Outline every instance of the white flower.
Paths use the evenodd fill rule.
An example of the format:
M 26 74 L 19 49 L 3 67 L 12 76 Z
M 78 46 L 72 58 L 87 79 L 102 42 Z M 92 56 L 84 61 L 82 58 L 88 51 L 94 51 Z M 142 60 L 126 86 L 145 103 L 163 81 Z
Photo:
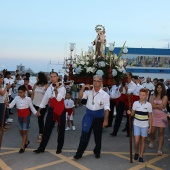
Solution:
M 98 64 L 99 67 L 105 67 L 105 62 L 104 61 L 100 61 Z
M 89 72 L 94 73 L 96 69 L 93 67 L 87 67 L 86 70 L 87 73 L 91 73 Z
M 119 60 L 118 63 L 118 64 L 121 68 L 124 64 L 123 60 Z
M 81 66 L 82 65 L 85 65 L 85 62 L 84 61 L 80 61 Z
M 86 65 L 89 65 L 89 62 L 86 61 Z
M 119 67 L 117 67 L 117 70 L 120 72 L 124 72 L 124 70 L 125 70 L 123 66 Z
M 75 70 L 75 73 L 78 74 L 80 73 L 82 69 L 80 65 L 79 68 L 78 66 Z
M 116 60 L 118 59 L 117 55 L 115 54 L 114 53 L 113 59 Z
M 99 75 L 103 76 L 104 74 L 102 70 L 97 70 L 96 75 Z
M 73 66 L 74 69 L 75 67 L 76 69 L 77 65 L 75 62 L 72 66 Z
M 113 69 L 112 72 L 113 77 L 115 77 L 117 74 L 117 70 L 115 69 Z
M 87 55 L 86 60 L 86 61 L 90 60 L 90 59 Z

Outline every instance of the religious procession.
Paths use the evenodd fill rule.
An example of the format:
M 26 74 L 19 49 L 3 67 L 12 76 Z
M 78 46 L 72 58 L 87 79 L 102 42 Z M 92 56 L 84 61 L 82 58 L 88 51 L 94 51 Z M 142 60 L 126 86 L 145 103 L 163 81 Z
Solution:
M 76 150 L 70 159 L 75 166 L 80 169 L 88 169 L 79 165 L 78 167 L 75 162 L 85 159 L 89 150 L 88 146 L 89 144 L 95 147 L 90 147 L 90 152 L 92 152 L 95 159 L 102 159 L 103 155 L 102 151 L 104 146 L 106 153 L 112 147 L 117 147 L 118 143 L 126 139 L 126 147 L 129 147 L 127 158 L 130 163 L 135 162 L 146 166 L 149 160 L 145 152 L 146 148 L 152 152 L 154 151 L 153 157 L 169 157 L 169 150 L 165 148 L 164 143 L 170 144 L 170 79 L 165 80 L 155 76 L 155 78 L 147 77 L 142 77 L 126 71 L 126 62 L 121 58 L 123 51 L 127 50 L 124 43 L 118 55 L 114 54 L 114 43 L 110 43 L 110 47 L 106 47 L 106 42 L 105 27 L 99 24 L 95 28 L 97 35 L 92 44 L 93 46 L 89 48 L 89 54 L 80 56 L 75 61 L 72 57 L 72 53 L 74 49 L 74 44 L 70 44 L 70 57 L 67 61 L 67 73 L 61 78 L 56 71 L 52 71 L 49 76 L 42 72 L 37 73 L 36 82 L 32 81 L 29 73 L 21 74 L 17 69 L 14 78 L 8 70 L 3 70 L 0 75 L 0 144 L 2 149 L 6 140 L 11 130 L 12 124 L 17 123 L 20 137 L 17 146 L 19 155 L 25 155 L 31 146 L 31 157 L 38 155 L 40 159 L 46 150 L 47 146 L 51 144 L 52 139 L 57 146 L 50 146 L 55 150 L 55 154 L 59 155 L 63 155 L 63 148 L 65 150 L 76 141 L 77 146 L 73 145 Z M 103 139 L 103 136 L 111 141 L 118 140 L 113 146 L 107 141 Z M 85 114 L 78 117 L 81 108 Z M 18 136 L 17 132 L 13 131 L 13 136 Z M 68 142 L 67 135 L 71 135 Z M 106 148 L 107 142 L 111 145 Z M 31 130 L 34 131 L 34 137 L 32 135 Z M 89 140 L 94 134 L 94 139 Z M 117 164 L 124 164 L 118 161 Z M 89 166 L 89 169 L 96 169 Z M 118 136 L 123 134 L 120 139 Z M 121 130 L 122 123 L 124 127 Z M 122 169 L 127 169 L 123 166 Z M 34 141 L 29 140 L 34 139 Z

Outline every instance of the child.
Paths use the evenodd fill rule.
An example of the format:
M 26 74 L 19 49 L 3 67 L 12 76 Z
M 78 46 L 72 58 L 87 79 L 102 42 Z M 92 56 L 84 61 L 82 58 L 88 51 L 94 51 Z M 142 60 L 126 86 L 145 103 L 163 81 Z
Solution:
M 75 130 L 74 122 L 73 121 L 73 117 L 75 110 L 74 106 L 75 108 L 74 102 L 71 98 L 71 92 L 67 92 L 66 95 L 66 99 L 64 101 L 65 106 L 66 110 L 66 114 L 67 128 L 64 130 L 70 130 L 70 123 L 71 121 L 72 129 L 73 130 Z
M 30 109 L 35 115 L 37 112 L 33 106 L 30 97 L 26 97 L 25 92 L 26 92 L 26 88 L 25 85 L 21 85 L 18 89 L 18 96 L 15 97 L 13 101 L 9 104 L 7 102 L 7 106 L 10 108 L 13 108 L 15 104 L 17 109 L 18 115 L 18 119 L 19 131 L 21 135 L 22 139 L 22 145 L 20 151 L 19 149 L 19 153 L 23 153 L 27 147 L 30 142 L 27 138 L 27 131 L 29 127 L 30 121 Z
M 151 133 L 152 121 L 152 107 L 150 103 L 148 102 L 147 101 L 148 94 L 148 90 L 144 88 L 141 88 L 139 94 L 139 101 L 135 101 L 133 104 L 132 111 L 128 110 L 127 113 L 132 115 L 131 116 L 135 115 L 134 116 L 134 133 L 135 147 L 135 151 L 134 160 L 139 162 L 141 163 L 145 162 L 143 160 L 143 155 L 145 147 L 145 142 L 147 137 L 147 133 L 149 134 Z M 139 152 L 139 144 L 140 146 L 140 155 Z
M 24 78 L 24 84 L 26 88 L 26 95 L 27 97 L 31 97 L 32 91 L 32 86 L 29 85 L 29 78 L 25 77 L 27 78 Z

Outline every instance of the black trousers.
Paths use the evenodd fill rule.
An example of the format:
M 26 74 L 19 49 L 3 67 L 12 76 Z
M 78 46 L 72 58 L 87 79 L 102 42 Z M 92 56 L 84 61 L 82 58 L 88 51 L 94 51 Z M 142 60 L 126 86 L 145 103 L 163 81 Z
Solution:
M 110 109 L 109 113 L 108 126 L 112 127 L 110 126 L 112 126 L 113 118 L 114 107 L 116 107 L 116 102 L 112 100 L 110 100 Z
M 90 131 L 89 130 L 87 140 L 82 139 L 84 138 L 83 136 L 83 132 L 82 132 L 80 139 L 79 147 L 78 147 L 76 155 L 82 156 L 88 144 L 91 134 L 91 133 L 93 129 L 95 143 L 95 147 L 93 151 L 95 155 L 96 154 L 100 154 L 101 150 L 102 133 L 103 125 L 104 117 L 100 117 L 98 118 L 94 118 L 94 119 L 91 126 Z
M 42 140 L 38 149 L 42 151 L 44 151 L 46 147 L 50 137 L 52 131 L 55 123 L 55 121 L 53 121 L 53 110 L 50 106 L 48 109 L 48 113 L 46 119 L 43 133 L 42 138 Z M 64 110 L 61 115 L 60 118 L 60 124 L 58 126 L 58 131 L 57 150 L 62 150 L 64 144 L 65 128 L 66 118 L 66 114 L 65 110 Z
M 123 113 L 125 109 L 125 103 L 121 101 L 119 101 L 117 108 L 117 114 L 115 118 L 115 123 L 113 129 L 113 134 L 117 134 L 118 131 L 123 117 Z
M 115 119 L 115 123 L 113 129 L 113 134 L 115 134 L 116 135 L 119 129 L 120 125 L 122 121 L 124 110 L 127 109 L 124 102 L 120 101 L 119 102 L 117 108 L 117 114 Z M 129 135 L 129 115 L 126 115 L 127 119 L 125 127 L 127 132 L 127 135 Z
M 47 105 L 46 107 L 41 109 L 40 114 L 41 114 L 38 118 L 39 134 L 42 134 L 44 130 L 44 117 L 47 110 Z M 38 110 L 39 108 L 39 107 L 34 105 L 35 109 Z

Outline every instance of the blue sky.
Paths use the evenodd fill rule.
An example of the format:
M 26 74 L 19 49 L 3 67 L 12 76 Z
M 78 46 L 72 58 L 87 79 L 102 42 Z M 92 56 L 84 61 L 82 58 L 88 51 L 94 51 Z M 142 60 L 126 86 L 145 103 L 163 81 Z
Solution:
M 170 12 L 169 8 L 170 4 L 169 0 L 156 1 L 154 0 L 144 0 L 140 1 L 132 0 L 123 0 L 119 1 L 113 0 L 71 0 L 60 1 L 58 0 L 0 0 L 0 70 L 5 67 L 9 70 L 15 70 L 17 65 L 22 64 L 33 69 L 35 71 L 47 71 L 48 65 L 49 67 L 49 69 L 53 68 L 57 71 L 57 65 L 49 65 L 48 64 L 50 60 L 52 64 L 59 62 L 63 62 L 64 57 L 69 56 L 69 43 L 72 42 L 76 43 L 76 49 L 74 54 L 80 54 L 81 50 L 86 51 L 96 37 L 95 26 L 98 24 L 105 25 L 107 42 L 115 42 L 117 46 L 122 46 L 125 40 L 128 47 L 168 48 L 168 42 L 170 45 L 170 21 L 169 23 Z

